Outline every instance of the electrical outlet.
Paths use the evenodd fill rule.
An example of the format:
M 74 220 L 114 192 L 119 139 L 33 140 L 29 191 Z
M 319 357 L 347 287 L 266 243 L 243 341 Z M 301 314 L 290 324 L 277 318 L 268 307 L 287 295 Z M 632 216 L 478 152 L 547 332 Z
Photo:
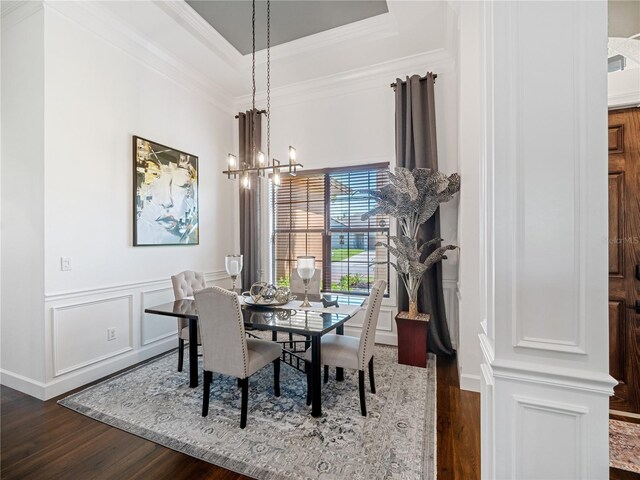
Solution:
M 61 271 L 70 271 L 72 270 L 71 263 L 71 258 L 69 257 L 61 257 L 60 262 L 61 260 L 61 266 L 60 264 Z
M 112 327 L 107 329 L 107 340 L 110 341 L 115 340 L 116 338 L 116 328 Z

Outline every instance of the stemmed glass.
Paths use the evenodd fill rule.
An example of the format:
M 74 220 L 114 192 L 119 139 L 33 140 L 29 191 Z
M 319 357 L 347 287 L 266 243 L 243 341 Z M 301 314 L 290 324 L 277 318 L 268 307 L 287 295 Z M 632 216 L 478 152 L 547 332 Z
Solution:
M 236 280 L 238 276 L 242 270 L 243 266 L 243 255 L 237 254 L 227 255 L 225 259 L 225 267 L 228 274 L 232 280 L 232 291 L 235 291 L 236 287 Z
M 312 307 L 308 299 L 308 286 L 310 281 L 313 277 L 315 272 L 315 262 L 316 260 L 314 256 L 298 256 L 297 259 L 297 272 L 300 277 L 303 281 L 304 285 L 305 293 L 304 301 L 301 303 L 300 307 Z

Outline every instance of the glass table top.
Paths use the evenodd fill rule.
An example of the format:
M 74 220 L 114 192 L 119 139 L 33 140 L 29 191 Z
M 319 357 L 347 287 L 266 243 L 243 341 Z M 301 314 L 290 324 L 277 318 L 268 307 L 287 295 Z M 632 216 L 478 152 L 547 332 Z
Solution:
M 323 334 L 343 324 L 353 316 L 353 314 L 339 313 L 331 313 L 331 307 L 322 308 L 320 304 L 316 312 L 313 308 L 305 310 L 279 307 L 257 307 L 246 305 L 242 305 L 245 326 L 261 330 L 273 330 L 312 335 Z M 184 299 L 144 309 L 146 313 L 173 316 L 184 318 L 198 319 L 196 304 L 193 299 Z M 338 300 L 340 307 L 349 306 L 357 307 L 362 305 L 366 297 L 349 295 L 322 294 L 325 299 L 331 301 Z M 311 301 L 318 300 L 318 298 L 309 297 Z

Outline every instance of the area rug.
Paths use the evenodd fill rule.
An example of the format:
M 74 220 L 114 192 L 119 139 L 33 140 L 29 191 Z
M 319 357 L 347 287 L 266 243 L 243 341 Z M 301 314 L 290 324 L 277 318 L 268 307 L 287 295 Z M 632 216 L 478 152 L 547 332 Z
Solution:
M 610 466 L 616 468 L 638 473 L 640 473 L 640 424 L 633 423 L 616 420 L 609 420 L 610 456 Z
M 344 382 L 336 382 L 333 370 L 328 384 L 323 385 L 323 416 L 315 419 L 306 405 L 306 379 L 301 373 L 285 365 L 281 368 L 281 398 L 273 396 L 273 371 L 270 366 L 253 375 L 250 384 L 247 427 L 240 430 L 240 391 L 235 378 L 214 374 L 208 418 L 202 417 L 202 373 L 198 389 L 188 388 L 188 364 L 183 372 L 176 372 L 177 355 L 175 351 L 63 399 L 60 404 L 92 418 L 170 448 L 247 476 L 259 479 L 435 479 L 436 357 L 431 355 L 426 369 L 397 364 L 397 348 L 377 345 L 375 349 L 375 377 L 377 394 L 371 394 L 367 385 L 367 418 L 360 415 L 357 372 L 346 370 Z

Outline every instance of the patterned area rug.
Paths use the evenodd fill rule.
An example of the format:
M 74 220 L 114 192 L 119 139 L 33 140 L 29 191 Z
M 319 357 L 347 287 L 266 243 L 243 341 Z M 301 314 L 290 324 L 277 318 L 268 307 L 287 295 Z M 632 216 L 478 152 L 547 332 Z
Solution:
M 367 385 L 367 418 L 360 415 L 357 372 L 345 370 L 345 381 L 337 382 L 332 368 L 328 384 L 323 384 L 323 416 L 315 420 L 306 404 L 306 379 L 301 373 L 283 364 L 281 371 L 281 398 L 273 396 L 273 369 L 269 366 L 250 377 L 250 385 L 247 428 L 239 429 L 240 395 L 236 379 L 214 374 L 208 418 L 202 418 L 202 373 L 199 388 L 188 388 L 188 364 L 182 374 L 176 371 L 177 355 L 175 351 L 61 400 L 60 404 L 95 419 L 170 448 L 248 476 L 260 479 L 392 479 L 435 479 L 435 425 L 436 397 L 435 356 L 431 355 L 426 369 L 397 364 L 397 348 L 377 345 L 375 352 L 376 395 L 371 394 Z
M 640 473 L 640 424 L 636 424 L 617 420 L 609 420 L 610 427 L 609 431 L 610 445 L 610 466 L 616 468 L 638 473 Z

